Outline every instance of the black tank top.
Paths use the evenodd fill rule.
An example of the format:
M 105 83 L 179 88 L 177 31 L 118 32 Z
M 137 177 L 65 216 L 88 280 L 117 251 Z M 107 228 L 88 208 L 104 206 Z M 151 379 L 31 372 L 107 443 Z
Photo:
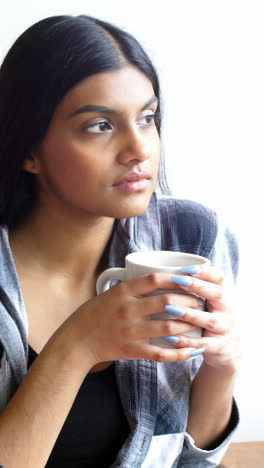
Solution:
M 122 408 L 115 377 L 115 365 L 113 364 L 105 370 L 87 375 L 81 386 L 71 409 L 67 417 L 46 465 L 46 468 L 108 468 L 114 461 L 118 452 L 129 433 L 129 427 Z M 38 354 L 29 346 L 28 369 L 33 362 Z

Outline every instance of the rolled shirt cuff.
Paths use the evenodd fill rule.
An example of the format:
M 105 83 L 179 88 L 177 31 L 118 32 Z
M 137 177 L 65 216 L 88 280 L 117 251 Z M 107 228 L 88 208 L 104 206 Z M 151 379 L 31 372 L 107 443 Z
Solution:
M 201 449 L 195 445 L 195 442 L 191 435 L 187 432 L 185 432 L 184 437 L 184 441 L 183 448 L 179 462 L 178 468 L 193 468 L 195 465 L 195 468 L 210 468 L 217 467 L 220 463 L 230 444 L 235 431 L 236 431 L 239 423 L 239 413 L 237 405 L 233 397 L 233 403 L 231 415 L 229 423 L 224 435 L 223 440 L 214 448 L 210 450 Z

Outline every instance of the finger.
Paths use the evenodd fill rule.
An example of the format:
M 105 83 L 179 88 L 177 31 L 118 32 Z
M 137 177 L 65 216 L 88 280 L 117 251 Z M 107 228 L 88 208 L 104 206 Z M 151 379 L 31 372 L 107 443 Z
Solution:
M 193 338 L 186 335 L 177 335 L 177 342 L 175 342 L 174 346 L 178 349 L 185 348 L 183 349 L 189 348 L 198 349 L 202 348 L 206 350 L 207 353 L 213 354 L 217 354 L 223 347 L 222 340 L 217 337 L 203 338 L 205 337 L 198 337 Z M 169 338 L 168 340 L 173 344 L 173 336 L 167 337 L 168 338 L 172 337 L 171 341 Z
M 159 362 L 170 362 L 185 361 L 192 358 L 202 354 L 205 349 L 197 349 L 193 347 L 176 349 L 161 348 L 157 346 L 153 345 L 147 345 L 145 352 L 145 359 L 151 360 Z
M 180 288 L 182 290 L 195 294 L 204 298 L 209 301 L 214 302 L 224 303 L 224 294 L 223 287 L 218 284 L 213 283 L 205 281 L 195 277 L 186 276 L 178 275 L 173 275 L 172 279 Z
M 172 294 L 165 294 L 156 296 L 135 298 L 133 297 L 124 298 L 127 300 L 122 300 L 118 308 L 118 314 L 119 320 L 133 324 L 136 322 L 141 321 L 148 319 L 158 320 L 160 319 L 164 321 L 169 320 L 177 320 L 178 317 L 165 311 L 166 305 L 182 302 L 182 304 L 193 305 L 194 309 L 198 308 L 200 303 L 198 298 L 187 294 L 185 302 L 181 297 L 181 301 L 177 300 Z
M 137 330 L 136 332 L 140 338 L 149 338 L 165 336 L 172 335 L 176 335 L 190 332 L 196 330 L 197 327 L 191 324 L 171 319 L 173 320 L 153 320 L 145 321 L 140 330 Z
M 190 308 L 189 308 L 170 305 L 165 307 L 166 311 L 178 317 L 178 320 L 184 321 L 217 334 L 226 334 L 230 329 L 232 324 L 230 315 L 223 314 L 222 312 L 215 312 L 213 313 Z
M 197 296 L 192 294 L 176 293 L 168 293 L 164 294 L 159 294 L 159 295 L 136 298 L 137 303 L 137 307 L 141 309 L 140 315 L 146 316 L 156 314 L 164 311 L 167 305 L 176 305 L 181 306 L 186 308 L 199 309 L 203 310 L 204 306 L 204 300 Z M 169 318 L 176 318 L 174 317 L 168 317 Z
M 170 305 L 174 306 L 175 302 L 179 308 L 185 310 L 189 308 L 196 310 L 201 310 L 201 303 L 204 303 L 200 299 L 195 296 L 189 295 L 179 295 L 166 294 L 162 295 L 147 297 L 134 298 L 130 299 L 129 308 L 127 300 L 120 308 L 120 317 L 121 317 L 127 320 L 143 319 L 164 320 L 176 320 L 179 318 L 176 313 L 172 314 L 165 309 Z
M 235 340 L 227 340 L 222 337 L 210 338 L 191 338 L 184 336 L 178 336 L 179 339 L 176 345 L 171 346 L 177 346 L 177 349 L 184 349 L 188 348 L 192 346 L 198 349 L 202 348 L 205 349 L 204 356 L 204 361 L 211 366 L 217 368 L 222 368 L 226 367 L 228 369 L 237 370 L 237 364 L 241 356 L 240 349 L 238 345 L 233 342 Z
M 197 349 L 193 347 L 189 348 L 183 348 L 177 349 L 172 346 L 171 348 L 163 348 L 149 343 L 149 341 L 143 340 L 138 340 L 137 342 L 125 344 L 122 348 L 122 350 L 127 359 L 143 359 L 156 361 L 161 362 L 169 362 L 184 361 L 190 359 Z
M 192 276 L 198 277 L 203 280 L 206 281 L 222 285 L 224 281 L 224 274 L 222 270 L 217 266 L 203 265 L 199 266 L 195 265 L 189 265 L 182 268 L 181 271 L 182 274 L 188 274 Z
M 175 282 L 173 279 L 173 275 L 169 273 L 160 273 L 159 272 L 145 275 L 129 280 L 121 282 L 109 289 L 105 294 L 113 294 L 113 292 L 126 296 L 132 296 L 136 297 L 145 296 L 156 292 L 157 291 L 171 290 L 175 290 Z M 181 289 L 178 286 L 177 284 L 177 289 Z M 185 279 L 187 277 L 181 276 Z
M 189 266 L 181 268 L 181 273 L 190 275 L 191 277 L 195 277 L 206 282 L 218 284 L 222 289 L 222 296 L 220 300 L 218 299 L 219 305 L 221 300 L 221 303 L 228 311 L 234 299 L 234 280 L 229 276 L 228 280 L 225 278 L 223 270 L 218 266 L 212 266 L 204 265 L 202 266 Z M 215 304 L 209 305 L 209 299 L 207 305 L 209 310 L 213 310 Z M 225 307 L 225 304 L 229 304 L 229 306 Z M 214 297 L 213 301 L 216 299 Z

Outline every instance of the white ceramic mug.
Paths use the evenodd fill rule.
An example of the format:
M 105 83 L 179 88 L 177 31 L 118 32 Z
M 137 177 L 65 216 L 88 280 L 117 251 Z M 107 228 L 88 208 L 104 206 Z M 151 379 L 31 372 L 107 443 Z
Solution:
M 190 265 L 210 265 L 210 260 L 204 257 L 188 253 L 169 251 L 140 251 L 134 253 L 128 254 L 125 259 L 125 268 L 111 268 L 106 270 L 98 277 L 96 285 L 97 294 L 101 294 L 110 288 L 110 284 L 112 280 L 116 280 L 123 281 L 133 279 L 143 275 L 155 272 L 163 272 L 180 275 L 185 275 L 181 271 L 182 267 Z M 162 312 L 149 317 L 155 320 L 177 320 L 176 316 L 168 312 Z M 149 339 L 151 343 L 164 348 L 173 348 L 172 344 L 162 337 Z M 158 290 L 154 293 L 148 295 L 150 296 L 167 293 L 175 293 L 173 292 L 188 294 L 184 291 L 174 290 Z M 198 337 L 202 335 L 202 329 L 198 327 L 192 331 L 183 334 L 193 337 Z

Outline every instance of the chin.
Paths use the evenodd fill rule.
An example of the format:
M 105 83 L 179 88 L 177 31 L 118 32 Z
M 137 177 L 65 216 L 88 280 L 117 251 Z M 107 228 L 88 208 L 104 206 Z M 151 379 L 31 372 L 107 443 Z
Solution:
M 128 218 L 142 215 L 148 208 L 152 194 L 152 193 L 147 195 L 145 194 L 139 197 L 128 200 L 125 200 L 121 202 L 119 202 L 119 205 L 115 211 L 115 214 L 113 214 L 113 217 L 117 219 Z

